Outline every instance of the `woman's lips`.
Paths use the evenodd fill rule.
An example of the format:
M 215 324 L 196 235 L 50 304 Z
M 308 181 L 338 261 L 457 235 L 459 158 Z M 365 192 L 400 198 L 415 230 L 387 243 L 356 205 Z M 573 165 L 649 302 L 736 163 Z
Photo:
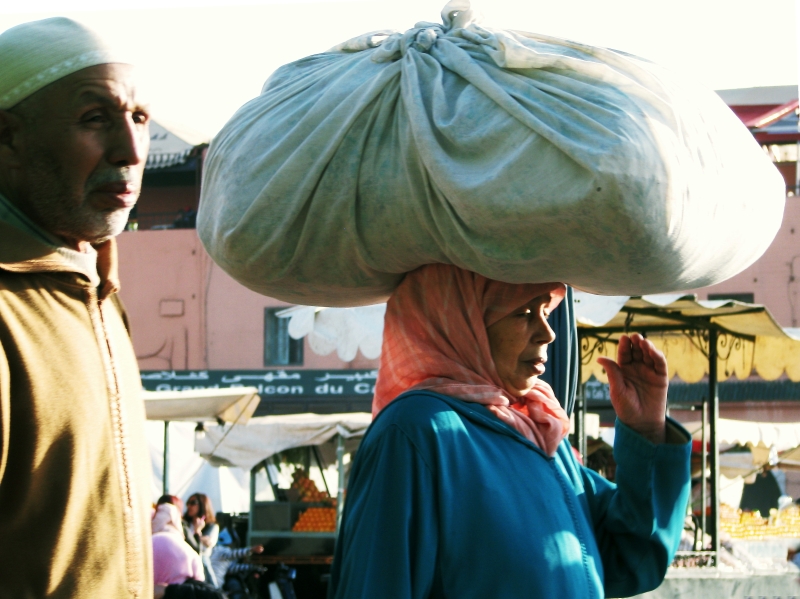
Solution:
M 531 360 L 526 360 L 524 361 L 535 375 L 539 376 L 545 373 L 546 367 L 545 369 L 546 358 L 536 358 Z

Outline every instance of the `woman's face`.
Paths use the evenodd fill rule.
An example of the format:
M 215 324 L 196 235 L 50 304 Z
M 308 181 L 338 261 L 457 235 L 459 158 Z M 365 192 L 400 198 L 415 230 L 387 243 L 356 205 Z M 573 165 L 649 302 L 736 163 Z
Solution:
M 498 374 L 506 391 L 517 397 L 522 397 L 531 390 L 538 376 L 544 373 L 547 356 L 547 345 L 555 341 L 555 335 L 547 321 L 551 296 L 547 294 L 534 299 L 487 328 L 491 354 Z
M 193 518 L 197 516 L 199 511 L 199 500 L 195 497 L 191 497 L 187 502 L 186 507 L 187 505 L 187 512 L 188 517 Z

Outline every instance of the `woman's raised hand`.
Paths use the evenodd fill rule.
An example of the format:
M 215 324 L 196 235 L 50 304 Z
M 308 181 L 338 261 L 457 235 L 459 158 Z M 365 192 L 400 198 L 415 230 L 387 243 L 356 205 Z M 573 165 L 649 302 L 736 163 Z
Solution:
M 630 336 L 624 335 L 619 339 L 617 362 L 605 357 L 597 359 L 608 375 L 611 401 L 618 417 L 623 423 L 654 443 L 663 443 L 665 439 L 665 425 L 668 379 L 666 358 L 653 344 L 637 333 Z

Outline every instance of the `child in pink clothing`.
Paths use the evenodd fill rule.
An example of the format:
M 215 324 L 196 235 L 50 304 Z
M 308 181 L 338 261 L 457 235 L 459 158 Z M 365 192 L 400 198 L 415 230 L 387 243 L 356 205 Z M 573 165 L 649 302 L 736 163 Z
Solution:
M 199 555 L 185 542 L 183 534 L 180 513 L 174 505 L 166 503 L 158 506 L 152 522 L 153 568 L 155 585 L 181 584 L 188 579 L 204 580 L 203 566 Z

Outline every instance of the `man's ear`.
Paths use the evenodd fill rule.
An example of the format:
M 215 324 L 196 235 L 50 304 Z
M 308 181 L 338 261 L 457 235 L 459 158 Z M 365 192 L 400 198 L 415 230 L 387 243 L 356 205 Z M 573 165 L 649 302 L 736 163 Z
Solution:
M 20 156 L 22 132 L 24 123 L 21 117 L 8 110 L 0 110 L 0 169 L 15 168 L 21 164 L 21 156 Z

